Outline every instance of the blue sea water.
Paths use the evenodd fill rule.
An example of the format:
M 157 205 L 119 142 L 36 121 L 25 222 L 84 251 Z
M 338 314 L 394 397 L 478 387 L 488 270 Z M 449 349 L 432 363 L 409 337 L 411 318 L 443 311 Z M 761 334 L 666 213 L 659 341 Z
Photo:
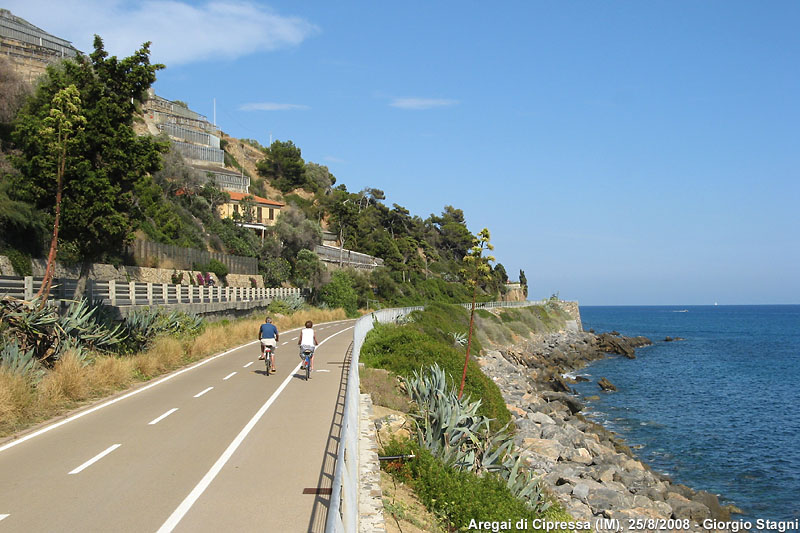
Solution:
M 634 361 L 619 356 L 598 361 L 577 373 L 592 380 L 575 386 L 582 396 L 599 395 L 601 399 L 588 402 L 589 414 L 623 437 L 639 456 L 656 470 L 670 475 L 676 482 L 718 494 L 722 503 L 733 503 L 746 512 L 740 519 L 794 520 L 800 518 L 800 320 L 800 305 L 769 306 L 609 307 L 580 307 L 584 329 L 599 332 L 615 330 L 626 336 L 645 335 L 655 342 L 654 346 L 637 349 Z M 602 393 L 595 382 L 604 376 L 619 388 L 618 392 Z M 666 336 L 686 338 L 677 342 L 663 342 Z

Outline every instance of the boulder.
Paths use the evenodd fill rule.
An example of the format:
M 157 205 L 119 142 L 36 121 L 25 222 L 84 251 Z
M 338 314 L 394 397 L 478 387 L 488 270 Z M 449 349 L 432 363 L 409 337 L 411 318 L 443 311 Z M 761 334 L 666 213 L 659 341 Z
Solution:
M 610 382 L 607 378 L 603 377 L 597 382 L 600 387 L 603 391 L 617 391 L 617 387 Z
M 582 410 L 584 406 L 580 400 L 571 395 L 563 393 L 546 391 L 542 393 L 542 397 L 551 402 L 561 402 L 567 406 L 572 414 L 574 414 Z
M 527 438 L 523 440 L 523 446 L 534 453 L 556 461 L 561 457 L 561 455 L 564 450 L 564 446 L 556 440 L 548 439 L 539 439 Z
M 551 380 L 550 385 L 553 391 L 559 392 L 572 393 L 571 389 L 565 381 L 564 378 L 559 375 L 555 375 Z
M 628 502 L 623 494 L 613 490 L 605 488 L 601 488 L 590 492 L 587 501 L 589 505 L 593 510 L 595 514 L 610 510 L 623 509 L 629 507 Z
M 580 483 L 572 488 L 572 495 L 577 498 L 585 502 L 589 494 L 589 488 L 587 484 Z
M 726 522 L 730 520 L 731 515 L 730 510 L 720 505 L 717 495 L 709 493 L 705 491 L 698 491 L 691 500 L 702 504 L 708 508 L 711 514 L 711 517 L 717 520 Z
M 672 508 L 672 518 L 677 519 L 689 519 L 699 523 L 706 519 L 711 517 L 711 513 L 708 507 L 698 502 L 686 500 L 685 498 L 677 497 L 675 493 L 671 493 L 669 498 L 666 503 Z
M 543 413 L 539 412 L 531 412 L 527 414 L 527 418 L 532 421 L 542 425 L 551 424 L 555 424 L 555 421 L 549 416 Z
M 593 459 L 590 453 L 584 448 L 576 448 L 578 449 L 568 447 L 563 454 L 563 458 L 566 460 L 586 465 L 592 464 Z

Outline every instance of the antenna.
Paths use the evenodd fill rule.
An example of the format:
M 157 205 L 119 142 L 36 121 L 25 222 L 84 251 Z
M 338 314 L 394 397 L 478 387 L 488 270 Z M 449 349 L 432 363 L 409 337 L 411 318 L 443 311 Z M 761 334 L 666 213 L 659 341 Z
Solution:
M 215 127 L 216 125 L 216 100 L 214 97 L 213 102 L 213 123 Z

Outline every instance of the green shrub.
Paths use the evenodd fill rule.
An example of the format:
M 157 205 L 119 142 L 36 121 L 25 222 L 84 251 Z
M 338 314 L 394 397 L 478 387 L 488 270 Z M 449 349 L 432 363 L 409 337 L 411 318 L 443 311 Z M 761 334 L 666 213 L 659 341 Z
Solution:
M 416 494 L 428 509 L 443 517 L 452 530 L 467 531 L 470 520 L 483 521 L 502 521 L 511 520 L 513 524 L 522 519 L 526 519 L 530 522 L 537 518 L 544 517 L 566 519 L 566 515 L 561 508 L 554 506 L 542 515 L 531 510 L 525 503 L 514 496 L 498 476 L 491 474 L 480 476 L 468 471 L 456 470 L 436 458 L 427 450 L 410 441 L 401 441 L 393 440 L 380 452 L 384 455 L 395 455 L 414 454 L 415 458 L 402 461 L 393 461 L 383 465 L 384 469 L 396 477 L 411 484 Z
M 221 280 L 225 280 L 226 276 L 228 275 L 229 271 L 226 265 L 221 262 L 213 258 L 208 261 L 207 270 L 213 273 Z
M 3 252 L 8 258 L 17 276 L 32 276 L 33 274 L 31 256 L 28 254 L 15 249 L 8 249 Z
M 353 287 L 353 279 L 345 272 L 340 270 L 333 273 L 331 277 L 331 282 L 324 286 L 321 291 L 321 298 L 323 302 L 331 308 L 343 308 L 349 316 L 356 316 L 358 312 L 358 296 Z

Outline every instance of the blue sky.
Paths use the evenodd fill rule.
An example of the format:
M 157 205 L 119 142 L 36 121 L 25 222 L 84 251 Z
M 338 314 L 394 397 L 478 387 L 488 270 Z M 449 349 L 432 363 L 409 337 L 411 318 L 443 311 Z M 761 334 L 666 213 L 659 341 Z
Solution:
M 102 35 L 110 52 L 127 57 L 145 40 L 153 41 L 153 60 L 168 64 L 155 85 L 158 95 L 182 100 L 211 119 L 216 98 L 216 121 L 227 134 L 269 142 L 270 138 L 294 141 L 307 161 L 324 164 L 353 192 L 369 186 L 386 190 L 388 203 L 399 203 L 423 218 L 449 204 L 464 210 L 471 231 L 490 228 L 496 256 L 513 278 L 524 268 L 535 299 L 553 294 L 587 304 L 722 304 L 800 303 L 800 180 L 800 31 L 800 3 L 792 1 L 506 2 L 490 6 L 483 2 L 316 2 L 61 1 L 4 1 L 10 11 L 88 52 L 93 32 Z

